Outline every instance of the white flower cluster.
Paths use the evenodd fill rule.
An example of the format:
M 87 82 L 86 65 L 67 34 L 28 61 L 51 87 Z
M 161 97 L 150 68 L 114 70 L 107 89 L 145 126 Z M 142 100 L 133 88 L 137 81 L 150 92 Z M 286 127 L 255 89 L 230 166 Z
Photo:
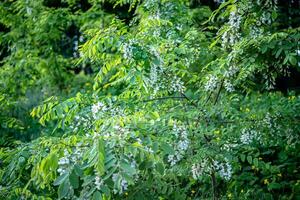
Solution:
M 224 72 L 224 77 L 228 78 L 232 78 L 239 70 L 239 68 L 237 66 L 233 65 L 232 65 L 228 68 L 229 69 Z
M 149 81 L 154 91 L 154 95 L 161 89 L 165 89 L 165 81 L 163 75 L 164 70 L 163 68 L 164 62 L 158 50 L 153 46 L 152 46 L 148 49 L 150 49 L 150 52 L 156 60 L 156 62 L 152 62 L 151 65 L 149 77 Z
M 228 23 L 232 29 L 238 30 L 240 27 L 241 21 L 241 17 L 238 13 L 238 11 L 234 11 L 230 13 L 229 21 Z
M 267 90 L 271 90 L 275 88 L 276 82 L 276 75 L 271 73 L 272 74 L 263 74 L 263 78 L 265 79 L 265 87 Z
M 164 62 L 158 50 L 153 46 L 150 47 L 150 52 L 153 56 L 155 59 L 155 63 L 154 60 L 151 64 L 150 72 L 149 77 L 149 82 L 151 86 L 153 89 L 153 94 L 151 95 L 155 96 L 159 90 L 162 90 L 167 89 L 171 92 L 178 92 L 182 93 L 185 91 L 185 87 L 183 82 L 180 77 L 177 76 L 172 73 L 168 73 L 167 71 L 164 71 L 163 64 L 164 66 Z
M 162 68 L 154 64 L 151 64 L 150 75 L 150 83 L 152 86 L 154 90 L 155 95 L 156 94 L 160 88 L 160 84 L 159 86 L 158 81 L 160 74 L 162 74 Z
M 76 38 L 73 43 L 73 57 L 75 58 L 79 57 L 78 51 L 78 47 L 79 41 L 77 40 L 77 36 L 74 38 Z
M 227 92 L 233 92 L 235 90 L 233 85 L 229 80 L 225 80 L 224 83 L 224 87 Z
M 239 145 L 235 143 L 227 143 L 223 144 L 223 146 L 221 148 L 221 150 L 230 151 L 237 147 Z
M 104 116 L 104 114 L 107 114 L 113 116 L 111 117 L 118 116 L 123 116 L 125 115 L 123 110 L 121 108 L 117 107 L 113 107 L 113 105 L 112 104 L 106 105 L 105 104 L 101 102 L 96 102 L 98 103 L 93 104 L 91 108 L 92 115 L 94 119 L 98 119 Z
M 99 113 L 100 112 L 104 112 L 108 110 L 108 109 L 102 102 L 98 102 L 95 104 L 93 104 L 91 109 L 93 117 L 96 119 Z
M 79 42 L 82 43 L 84 42 L 84 37 L 82 35 L 78 36 L 80 35 L 75 35 L 73 38 L 73 57 L 75 58 L 82 57 L 83 55 L 83 53 L 81 52 L 79 52 Z
M 211 165 L 208 161 L 208 159 L 203 159 L 200 163 L 196 163 L 192 165 L 191 169 L 192 175 L 194 179 L 197 179 L 206 174 L 210 174 L 212 169 L 211 166 Z
M 82 147 L 82 143 L 78 143 L 71 154 L 69 152 L 66 148 L 64 151 L 64 156 L 59 159 L 58 164 L 59 168 L 58 166 L 57 172 L 61 175 L 67 172 L 69 168 L 75 164 L 76 163 L 80 162 L 83 155 L 83 151 L 81 150 L 85 149 Z
M 207 81 L 204 87 L 204 90 L 207 91 L 214 91 L 212 90 L 216 89 L 218 82 L 218 80 L 216 76 L 210 74 L 207 78 Z
M 84 130 L 86 132 L 90 129 L 92 125 L 90 124 L 92 123 L 90 123 L 92 119 L 91 116 L 84 114 L 81 116 L 75 116 L 75 117 L 71 125 L 70 124 L 70 129 L 74 130 L 73 131 L 73 132 L 77 132 L 79 129 L 80 128 Z
M 151 15 L 148 16 L 148 19 L 151 20 L 160 20 L 160 13 L 158 10 L 155 14 Z
M 267 113 L 263 121 L 264 121 L 264 122 L 268 127 L 270 130 L 272 128 L 274 123 L 273 124 L 273 120 L 270 114 L 271 113 Z
M 114 193 L 117 194 L 117 193 L 121 194 L 128 189 L 128 183 L 122 176 L 121 179 L 120 184 L 120 188 L 119 192 L 117 189 L 114 189 Z M 120 175 L 115 173 L 114 175 L 113 173 L 112 179 L 115 184 L 116 185 L 118 184 L 116 183 L 118 179 L 118 178 Z
M 145 0 L 144 6 L 145 8 L 150 9 L 150 8 L 155 6 L 159 4 L 159 1 L 157 0 L 147 0 L 146 2 Z
M 121 48 L 123 53 L 123 57 L 128 60 L 130 61 L 132 60 L 134 55 L 133 56 L 134 45 L 136 45 L 138 43 L 136 39 L 129 39 L 129 40 L 126 44 L 126 42 L 122 44 Z
M 197 164 L 193 164 L 191 169 L 192 175 L 192 176 L 194 179 L 198 179 L 202 174 L 202 169 L 200 164 L 196 163 Z
M 275 10 L 277 9 L 278 1 L 279 0 L 257 0 L 256 2 L 258 6 L 264 6 L 268 8 L 273 8 Z M 263 4 L 265 5 L 262 5 Z
M 228 21 L 229 30 L 225 31 L 222 36 L 222 46 L 224 47 L 228 47 L 232 46 L 237 42 L 239 41 L 241 37 L 240 28 L 242 19 L 241 15 L 239 15 L 238 11 L 234 11 L 230 13 L 229 22 Z
M 32 8 L 27 6 L 26 9 L 27 14 L 30 15 L 32 14 Z
M 168 155 L 168 162 L 169 162 L 171 166 L 173 166 L 182 159 L 185 153 L 189 146 L 188 132 L 184 126 L 177 126 L 176 123 L 174 123 L 173 128 L 173 134 L 174 134 L 177 141 L 177 142 L 174 146 L 175 153 L 173 154 Z
M 118 141 L 118 145 L 120 146 L 124 146 L 126 143 L 127 139 L 129 135 L 129 134 L 128 130 L 123 127 L 119 126 L 120 125 L 116 125 L 112 128 L 114 129 L 111 131 L 106 132 L 103 134 L 104 138 L 109 140 L 112 139 L 116 139 Z
M 218 173 L 221 177 L 222 178 L 228 181 L 229 180 L 231 179 L 232 175 L 232 167 L 230 163 L 229 163 L 227 159 L 225 159 L 225 162 L 213 161 L 212 165 L 207 159 L 203 159 L 200 163 L 193 164 L 191 169 L 192 175 L 194 179 L 197 179 L 202 176 L 206 174 L 210 174 L 214 171 L 213 170 L 218 172 Z
M 102 185 L 103 185 L 103 181 L 101 177 L 98 175 L 96 175 L 94 184 L 95 184 L 97 190 L 100 190 Z
M 256 38 L 263 34 L 264 30 L 263 29 L 258 27 L 259 26 L 253 25 L 250 30 L 250 37 L 252 38 Z
M 64 152 L 64 156 L 60 158 L 58 162 L 59 168 L 58 167 L 57 172 L 61 175 L 67 172 L 68 167 L 69 169 L 70 161 L 70 155 L 68 151 L 68 150 L 65 149 Z
M 179 77 L 176 76 L 175 75 L 171 81 L 171 85 L 169 91 L 172 92 L 176 92 L 183 93 L 185 90 L 186 89 L 183 82 Z
M 84 37 L 81 35 L 80 34 L 79 41 L 80 42 L 84 42 Z
M 270 25 L 272 22 L 272 9 L 273 11 L 277 10 L 277 0 L 271 1 L 268 0 L 268 1 L 257 0 L 256 3 L 259 6 L 264 6 L 265 8 L 269 8 L 262 12 L 262 13 L 256 21 L 256 24 L 251 27 L 250 33 L 250 37 L 255 38 L 256 38 L 262 34 L 263 34 L 264 30 L 262 26 L 263 25 Z M 249 5 L 249 9 L 253 8 L 252 7 L 252 3 L 250 7 Z M 265 5 L 262 5 L 263 4 Z
M 225 160 L 225 163 L 220 162 L 218 161 L 214 161 L 214 167 L 217 172 L 218 170 L 219 175 L 224 179 L 228 181 L 229 180 L 231 179 L 232 175 L 232 167 L 230 163 L 229 164 L 228 160 Z
M 242 144 L 249 144 L 253 142 L 255 140 L 259 141 L 260 140 L 260 136 L 258 132 L 254 130 L 244 129 L 243 128 L 241 135 L 240 140 Z
M 224 81 L 224 86 L 225 90 L 229 92 L 233 92 L 235 90 L 233 85 L 231 81 L 228 79 L 231 79 L 238 73 L 239 69 L 237 66 L 233 65 L 232 65 L 224 72 L 224 76 L 226 79 Z M 233 57 L 235 52 L 234 49 L 230 55 L 231 56 Z
M 264 12 L 261 16 L 260 18 L 260 22 L 264 24 L 270 25 L 272 22 L 271 15 L 272 14 L 268 12 Z
M 149 153 L 152 154 L 154 153 L 153 149 L 151 147 L 145 146 L 144 150 Z

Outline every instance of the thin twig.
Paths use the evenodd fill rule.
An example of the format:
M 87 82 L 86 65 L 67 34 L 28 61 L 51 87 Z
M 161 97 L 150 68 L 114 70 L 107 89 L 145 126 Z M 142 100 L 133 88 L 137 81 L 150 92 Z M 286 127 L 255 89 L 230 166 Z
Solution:
M 141 101 L 143 102 L 147 102 L 156 101 L 162 100 L 175 99 L 187 99 L 185 97 L 179 96 L 168 96 L 164 97 L 155 98 L 151 99 Z

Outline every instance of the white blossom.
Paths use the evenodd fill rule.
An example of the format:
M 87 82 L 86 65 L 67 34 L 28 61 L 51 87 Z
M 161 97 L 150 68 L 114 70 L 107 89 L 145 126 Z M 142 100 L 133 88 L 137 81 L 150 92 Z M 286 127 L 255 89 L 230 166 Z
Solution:
M 118 192 L 115 188 L 114 191 L 115 195 L 117 193 L 121 194 L 128 189 L 128 183 L 122 176 L 121 178 L 120 185 L 121 187 L 119 191 Z M 115 174 L 112 175 L 112 179 L 114 183 L 115 181 L 115 184 L 117 180 L 120 175 L 115 173 Z
M 169 162 L 171 166 L 173 166 L 177 163 L 177 159 L 175 155 L 171 154 L 169 155 L 168 156 L 168 162 Z
M 239 68 L 237 66 L 233 65 L 229 67 L 228 70 L 227 69 L 224 73 L 224 76 L 228 78 L 233 77 L 239 70 Z
M 194 179 L 198 179 L 202 174 L 201 171 L 202 173 L 201 166 L 201 165 L 197 163 L 195 164 L 193 164 L 191 169 L 192 175 L 192 176 Z
M 251 26 L 250 33 L 250 37 L 252 38 L 256 38 L 263 34 L 263 29 L 261 28 L 256 27 L 258 26 Z
M 260 137 L 257 131 L 253 130 L 243 129 L 241 135 L 240 140 L 242 144 L 249 144 L 253 142 L 255 140 L 253 139 L 258 140 L 260 139 Z
M 180 142 L 179 140 L 178 147 L 179 151 L 184 151 L 188 149 L 189 145 L 189 141 L 187 140 L 181 140 Z
M 122 179 L 121 182 L 121 189 L 120 193 L 122 193 L 128 189 L 128 182 L 124 179 Z
M 66 173 L 66 172 L 68 168 L 70 163 L 70 158 L 69 160 L 70 155 L 68 151 L 66 150 L 64 150 L 64 156 L 60 158 L 58 162 L 59 168 L 58 167 L 57 172 L 61 175 L 65 173 Z
M 227 47 L 233 46 L 235 43 L 239 41 L 241 37 L 240 28 L 242 20 L 241 14 L 240 16 L 237 10 L 230 13 L 228 24 L 229 28 L 229 29 L 224 32 L 222 36 L 222 46 L 226 48 Z
M 207 91 L 213 91 L 217 86 L 218 81 L 217 77 L 213 75 L 210 75 L 206 78 L 208 79 L 204 87 L 204 90 Z
M 238 13 L 237 11 L 234 11 L 230 13 L 229 21 L 228 24 L 232 27 L 230 28 L 239 29 L 240 27 L 241 21 L 241 17 Z
M 76 163 L 80 162 L 83 155 L 82 148 L 87 148 L 80 146 L 83 144 L 78 143 L 74 148 L 72 153 L 68 153 L 70 152 L 66 149 L 64 151 L 64 155 L 58 161 L 58 167 L 57 172 L 61 175 L 67 172 L 71 166 L 72 166 Z
M 267 113 L 263 121 L 264 121 L 264 122 L 268 127 L 269 128 L 271 129 L 273 126 L 273 120 L 270 114 L 271 113 Z
M 225 80 L 224 83 L 225 90 L 228 92 L 233 92 L 235 90 L 233 84 L 231 83 L 227 80 Z
M 227 180 L 227 181 L 231 179 L 232 175 L 232 167 L 228 161 L 229 160 L 225 160 L 225 163 L 222 163 L 218 161 L 214 161 L 214 166 L 216 171 L 217 170 L 220 176 L 226 180 Z
M 26 7 L 26 11 L 28 15 L 31 15 L 32 13 L 32 8 L 30 7 Z
M 145 146 L 144 150 L 145 148 L 145 152 L 146 151 L 151 154 L 155 153 L 154 152 L 151 147 Z
M 98 190 L 100 190 L 101 186 L 103 185 L 103 181 L 99 175 L 96 175 L 95 180 L 95 185 Z
M 211 165 L 208 160 L 209 159 L 205 159 L 201 160 L 201 162 L 193 164 L 191 168 L 192 175 L 194 179 L 197 179 L 202 176 L 206 174 L 210 174 L 212 169 L 211 166 Z
M 183 82 L 179 77 L 175 76 L 174 76 L 171 82 L 171 86 L 170 91 L 173 92 L 178 92 L 183 93 L 185 89 L 184 83 Z
M 171 166 L 173 166 L 182 159 L 185 153 L 189 146 L 190 142 L 188 138 L 188 133 L 185 127 L 183 126 L 178 126 L 175 122 L 173 125 L 173 133 L 176 139 L 177 140 L 173 146 L 175 153 L 173 154 L 168 155 L 168 162 L 169 162 Z
M 79 38 L 80 43 L 81 42 L 84 42 L 84 37 L 81 35 Z
M 238 146 L 238 144 L 230 143 L 225 143 L 221 148 L 221 150 L 225 150 L 228 151 L 232 150 Z
M 106 109 L 105 105 L 101 102 L 97 102 L 97 103 L 92 105 L 92 109 L 91 109 L 93 117 L 96 118 L 97 118 L 97 114 L 101 111 Z
M 137 44 L 137 40 L 133 39 L 129 39 L 129 41 L 122 44 L 121 49 L 123 53 L 123 57 L 128 60 L 132 60 L 133 59 L 133 55 L 134 45 Z

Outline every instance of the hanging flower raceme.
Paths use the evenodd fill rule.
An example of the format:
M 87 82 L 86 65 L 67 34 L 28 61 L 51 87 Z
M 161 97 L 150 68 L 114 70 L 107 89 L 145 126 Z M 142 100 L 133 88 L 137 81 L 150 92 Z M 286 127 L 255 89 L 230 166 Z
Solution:
M 214 91 L 217 87 L 218 82 L 218 78 L 215 76 L 210 74 L 207 78 L 207 81 L 204 86 L 204 90 L 207 91 Z
M 203 176 L 208 175 L 212 175 L 212 173 L 218 173 L 221 178 L 227 181 L 231 179 L 233 171 L 231 165 L 227 159 L 226 158 L 224 162 L 222 162 L 215 160 L 213 162 L 209 162 L 209 160 L 208 159 L 204 159 L 199 163 L 197 163 L 193 164 L 191 168 L 192 176 L 194 179 L 198 179 Z
M 173 129 L 173 134 L 175 137 L 175 144 L 173 145 L 175 154 L 172 154 L 168 155 L 168 162 L 169 162 L 171 166 L 173 166 L 179 162 L 184 156 L 186 152 L 186 151 L 189 147 L 190 142 L 188 138 L 188 133 L 185 127 L 183 126 L 179 126 L 175 123 L 174 122 Z
M 222 38 L 222 46 L 226 48 L 230 48 L 231 47 L 241 39 L 241 35 L 240 30 L 242 19 L 241 15 L 240 15 L 238 10 L 235 10 L 230 13 L 228 25 L 228 29 L 223 33 Z

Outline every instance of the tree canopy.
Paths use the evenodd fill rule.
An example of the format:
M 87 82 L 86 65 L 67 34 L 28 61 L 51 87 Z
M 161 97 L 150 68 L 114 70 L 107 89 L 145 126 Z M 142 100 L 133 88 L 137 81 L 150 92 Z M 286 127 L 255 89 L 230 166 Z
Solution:
M 134 200 L 153 199 L 165 200 L 206 199 L 300 199 L 300 193 L 300 30 L 300 0 L 91 0 L 1 0 L 0 8 L 0 199 L 91 199 L 95 200 L 122 199 Z

